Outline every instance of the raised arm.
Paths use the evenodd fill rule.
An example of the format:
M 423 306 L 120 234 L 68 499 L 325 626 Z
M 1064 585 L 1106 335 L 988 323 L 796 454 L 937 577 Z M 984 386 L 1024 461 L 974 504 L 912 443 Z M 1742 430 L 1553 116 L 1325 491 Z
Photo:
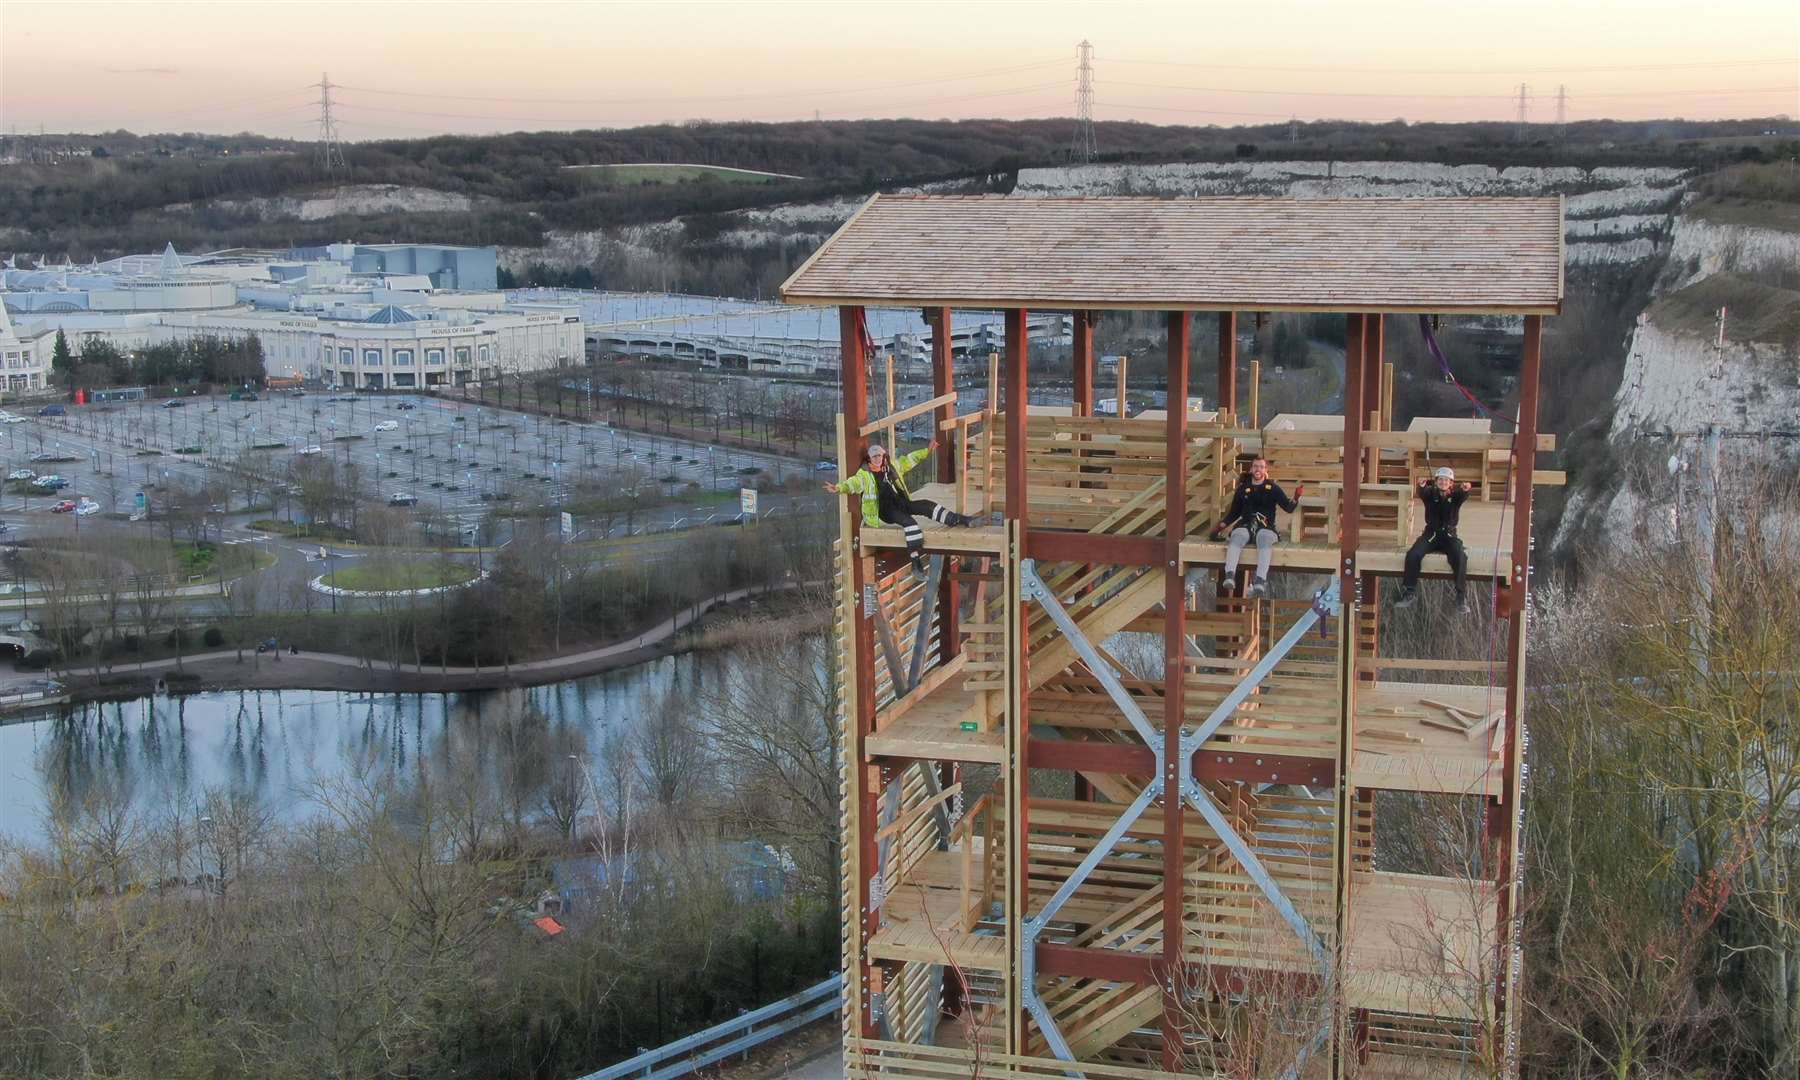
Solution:
M 1304 485 L 1298 485 L 1294 497 L 1290 497 L 1278 483 L 1274 488 L 1275 499 L 1280 508 L 1286 512 L 1291 514 L 1296 512 L 1298 508 L 1297 497 L 1304 491 Z
M 896 466 L 903 477 L 920 463 L 924 461 L 938 445 L 937 441 L 934 439 L 925 447 L 902 456 L 896 462 Z

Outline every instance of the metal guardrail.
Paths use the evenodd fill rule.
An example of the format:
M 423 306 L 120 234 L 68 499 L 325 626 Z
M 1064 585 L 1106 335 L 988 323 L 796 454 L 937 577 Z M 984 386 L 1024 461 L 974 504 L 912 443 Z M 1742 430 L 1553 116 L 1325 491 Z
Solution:
M 657 1080 L 685 1076 L 834 1014 L 839 1010 L 843 978 L 840 974 L 789 997 L 596 1072 L 577 1078 L 583 1080 Z

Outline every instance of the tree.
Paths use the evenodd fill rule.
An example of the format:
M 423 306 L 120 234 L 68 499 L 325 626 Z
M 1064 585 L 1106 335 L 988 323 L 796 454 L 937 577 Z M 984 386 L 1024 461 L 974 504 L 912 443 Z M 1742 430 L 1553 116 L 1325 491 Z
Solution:
M 765 628 L 743 636 L 742 656 L 700 690 L 697 704 L 730 797 L 723 805 L 727 825 L 791 845 L 804 882 L 817 896 L 831 896 L 836 879 L 840 842 L 838 819 L 841 743 L 837 720 L 841 690 L 827 640 L 799 629 L 808 621 L 802 617 L 772 633 Z M 812 615 L 822 618 L 828 610 L 829 594 L 813 597 Z
M 52 382 L 60 384 L 67 389 L 71 388 L 74 375 L 74 361 L 72 352 L 62 329 L 58 328 L 54 339 L 52 355 Z

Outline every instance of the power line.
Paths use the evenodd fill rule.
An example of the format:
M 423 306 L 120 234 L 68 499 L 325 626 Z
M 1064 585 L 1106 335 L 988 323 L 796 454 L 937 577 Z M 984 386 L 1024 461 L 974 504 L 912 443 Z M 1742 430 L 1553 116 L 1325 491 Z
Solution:
M 1471 75 L 1558 74 L 1595 72 L 1692 70 L 1783 65 L 1791 68 L 1800 64 L 1800 58 L 1781 58 L 1701 62 L 1674 64 L 1621 65 L 1529 68 L 1521 67 L 1486 69 L 1458 68 L 1450 69 L 1350 68 L 1341 66 L 1321 67 L 1289 67 L 1260 65 L 1236 65 L 1141 59 L 1126 59 L 1107 56 L 1108 62 L 1133 65 L 1291 73 L 1369 74 L 1432 76 Z
M 1096 158 L 1096 147 L 1093 125 L 1092 45 L 1085 38 L 1079 44 L 1078 85 L 1076 99 L 1076 124 L 1071 156 L 1076 163 L 1083 164 L 1091 163 Z
M 1529 86 L 1522 82 L 1517 86 L 1516 123 L 1515 134 L 1517 141 L 1522 142 L 1526 140 L 1527 132 L 1529 105 Z
M 727 95 L 665 96 L 630 98 L 529 98 L 406 91 L 346 85 L 338 85 L 338 89 L 378 95 L 503 104 L 535 104 L 587 106 L 678 104 L 781 99 L 879 92 L 948 83 L 1062 66 L 1066 61 L 1055 59 L 907 82 L 846 88 L 842 87 Z

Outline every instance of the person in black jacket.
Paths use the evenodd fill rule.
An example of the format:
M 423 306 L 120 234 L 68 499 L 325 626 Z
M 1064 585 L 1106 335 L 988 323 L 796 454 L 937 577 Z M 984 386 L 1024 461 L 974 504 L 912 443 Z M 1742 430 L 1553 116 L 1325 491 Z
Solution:
M 1227 581 L 1234 577 L 1244 547 L 1254 537 L 1258 549 L 1256 573 L 1247 591 L 1248 597 L 1265 594 L 1273 546 L 1277 542 L 1276 519 L 1277 508 L 1293 514 L 1298 508 L 1297 498 L 1303 493 L 1304 485 L 1297 486 L 1294 497 L 1290 498 L 1279 485 L 1269 478 L 1267 460 L 1259 456 L 1252 461 L 1249 474 L 1240 478 L 1232 501 L 1224 519 L 1211 535 L 1216 540 L 1230 528 L 1224 571 Z
M 1405 557 L 1402 591 L 1394 606 L 1398 609 L 1409 607 L 1418 600 L 1416 589 L 1423 558 L 1429 553 L 1441 553 L 1446 557 L 1453 572 L 1458 610 L 1464 614 L 1470 611 L 1465 590 L 1467 559 L 1465 549 L 1457 534 L 1460 509 L 1472 488 L 1468 482 L 1458 483 L 1451 468 L 1439 468 L 1431 478 L 1420 482 L 1415 493 L 1425 506 L 1425 524 L 1420 536 L 1411 546 Z

